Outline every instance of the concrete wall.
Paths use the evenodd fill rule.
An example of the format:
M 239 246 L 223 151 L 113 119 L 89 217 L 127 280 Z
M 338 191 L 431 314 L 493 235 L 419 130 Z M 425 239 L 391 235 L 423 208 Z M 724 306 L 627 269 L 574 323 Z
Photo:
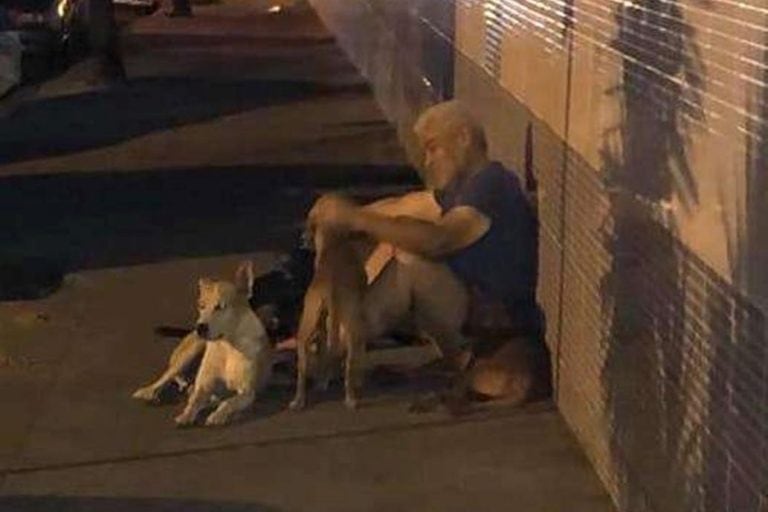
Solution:
M 419 112 L 428 105 L 452 95 L 453 81 L 453 25 L 454 11 L 449 0 L 395 0 L 383 1 L 311 0 L 313 5 L 355 65 L 371 83 L 375 97 L 391 121 L 397 125 L 401 140 L 412 160 L 416 161 L 418 156 L 410 128 Z
M 313 0 L 318 9 L 372 83 L 384 107 L 408 139 L 406 128 L 421 107 L 451 92 L 468 103 L 487 126 L 493 155 L 519 171 L 532 171 L 538 180 L 541 227 L 539 297 L 548 315 L 548 340 L 555 359 L 557 402 L 622 511 L 679 511 L 683 510 L 756 512 L 768 508 L 768 354 L 764 315 L 768 299 L 768 246 L 766 121 L 768 113 L 768 9 L 762 1 L 660 0 L 429 0 Z M 453 85 L 436 90 L 433 77 L 440 66 L 453 75 Z M 423 41 L 441 41 L 437 64 Z M 445 45 L 453 47 L 453 64 L 445 62 Z

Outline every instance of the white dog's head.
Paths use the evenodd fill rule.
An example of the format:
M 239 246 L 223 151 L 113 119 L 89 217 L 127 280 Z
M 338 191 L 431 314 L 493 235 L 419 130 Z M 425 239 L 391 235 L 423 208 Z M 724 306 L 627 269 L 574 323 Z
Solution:
M 250 263 L 244 263 L 238 270 L 236 275 L 235 284 L 227 281 L 221 281 L 202 278 L 198 281 L 199 292 L 198 299 L 198 317 L 196 325 L 196 332 L 202 339 L 213 340 L 231 337 L 244 308 L 249 309 L 248 300 L 250 296 L 253 283 L 253 272 Z

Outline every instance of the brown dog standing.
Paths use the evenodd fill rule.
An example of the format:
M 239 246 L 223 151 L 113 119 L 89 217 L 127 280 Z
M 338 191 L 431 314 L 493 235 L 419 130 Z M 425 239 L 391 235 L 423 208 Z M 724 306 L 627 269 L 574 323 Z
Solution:
M 306 293 L 297 336 L 297 371 L 296 394 L 289 408 L 296 410 L 304 408 L 306 404 L 306 382 L 310 364 L 310 354 L 312 347 L 316 347 L 314 371 L 318 387 L 327 388 L 333 364 L 345 355 L 345 405 L 351 409 L 357 408 L 357 392 L 362 383 L 366 342 L 362 306 L 362 301 L 367 282 L 361 255 L 353 240 L 347 235 L 338 235 L 326 230 L 317 230 L 314 235 L 316 255 L 314 276 Z M 322 339 L 323 330 L 327 336 Z M 325 319 L 324 330 L 321 322 Z

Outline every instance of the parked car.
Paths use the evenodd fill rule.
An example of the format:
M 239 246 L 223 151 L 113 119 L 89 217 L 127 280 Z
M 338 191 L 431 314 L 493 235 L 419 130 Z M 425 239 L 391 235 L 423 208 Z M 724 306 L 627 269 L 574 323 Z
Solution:
M 146 14 L 150 14 L 157 8 L 159 4 L 159 0 L 113 0 L 113 3 L 117 6 L 124 6 L 139 9 L 142 13 Z
M 69 46 L 75 43 L 78 39 L 83 40 L 85 26 L 83 16 L 83 7 L 85 2 L 81 0 L 6 0 L 3 4 L 5 12 L 6 25 L 2 29 L 5 33 L 16 33 L 21 42 L 25 56 L 53 58 L 66 54 Z
M 3 0 L 0 9 L 4 10 L 5 14 L 0 13 L 0 31 L 17 33 L 23 47 L 25 55 L 70 59 L 83 53 L 86 47 L 87 37 L 86 33 L 88 10 L 88 0 Z M 116 6 L 137 9 L 143 13 L 150 13 L 158 7 L 158 0 L 112 0 Z

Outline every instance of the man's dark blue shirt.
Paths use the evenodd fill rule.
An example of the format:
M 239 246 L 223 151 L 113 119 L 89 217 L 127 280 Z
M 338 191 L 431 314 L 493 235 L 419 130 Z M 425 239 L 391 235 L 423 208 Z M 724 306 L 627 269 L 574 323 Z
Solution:
M 511 310 L 535 303 L 535 293 L 537 265 L 537 251 L 536 220 L 531 207 L 516 175 L 497 162 L 493 162 L 483 169 L 463 179 L 454 181 L 445 190 L 435 192 L 435 197 L 444 214 L 456 207 L 465 206 L 472 207 L 490 219 L 491 225 L 488 231 L 475 243 L 446 257 L 445 261 L 465 284 L 476 289 L 486 298 L 501 301 Z

